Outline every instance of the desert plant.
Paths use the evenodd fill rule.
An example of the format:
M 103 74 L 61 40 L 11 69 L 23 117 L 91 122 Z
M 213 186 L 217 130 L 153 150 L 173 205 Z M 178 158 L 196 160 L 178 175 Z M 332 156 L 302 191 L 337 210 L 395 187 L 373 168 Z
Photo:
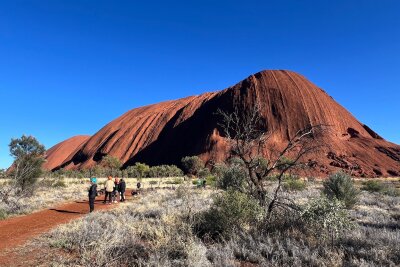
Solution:
M 108 155 L 103 158 L 102 157 L 101 164 L 102 166 L 109 170 L 109 175 L 114 176 L 115 176 L 122 166 L 122 164 L 120 160 L 116 157 L 109 155 Z
M 14 157 L 14 162 L 11 168 L 12 177 L 15 183 L 15 186 L 19 188 L 22 191 L 19 193 L 29 194 L 33 194 L 34 188 L 37 181 L 42 172 L 42 166 L 45 161 L 44 158 L 46 149 L 43 145 L 39 143 L 37 139 L 32 136 L 26 136 L 24 135 L 20 138 L 16 139 L 12 139 L 9 145 L 10 150 L 10 154 Z
M 204 179 L 211 174 L 210 170 L 207 168 L 201 168 L 198 172 L 198 174 L 197 174 L 200 179 Z
M 286 179 L 283 184 L 283 188 L 288 191 L 302 191 L 306 189 L 307 187 L 307 186 L 306 182 L 298 178 L 293 178 L 291 175 L 290 178 Z
M 356 188 L 353 180 L 350 176 L 343 172 L 339 172 L 329 176 L 329 177 L 323 184 L 324 190 L 323 188 L 323 193 L 329 198 L 335 198 L 339 200 L 344 202 L 346 208 L 351 208 L 357 203 L 359 192 Z
M 199 157 L 195 156 L 187 156 L 183 158 L 182 158 L 181 162 L 183 167 L 186 174 L 195 175 L 197 175 L 199 171 L 203 168 L 204 168 L 204 163 Z
M 144 178 L 149 176 L 150 168 L 148 165 L 143 163 L 138 162 L 133 166 L 129 166 L 127 169 L 128 176 L 134 178 Z
M 235 162 L 226 167 L 220 172 L 220 176 L 217 179 L 216 184 L 218 188 L 225 190 L 231 189 L 239 191 L 244 192 L 244 191 L 247 175 L 246 169 L 240 164 L 236 162 Z
M 231 157 L 238 157 L 243 163 L 247 173 L 246 177 L 247 193 L 251 195 L 260 202 L 258 203 L 267 209 L 267 218 L 271 217 L 272 213 L 276 206 L 280 206 L 284 200 L 282 195 L 283 177 L 292 171 L 298 169 L 302 169 L 308 166 L 308 162 L 303 162 L 305 155 L 316 151 L 325 145 L 316 138 L 324 128 L 322 125 L 310 125 L 304 129 L 300 129 L 295 133 L 290 136 L 286 146 L 281 149 L 270 148 L 265 158 L 266 144 L 273 135 L 273 132 L 268 131 L 267 123 L 261 115 L 261 109 L 259 105 L 255 105 L 252 109 L 240 109 L 237 106 L 233 112 L 227 112 L 220 110 L 217 112 L 221 119 L 220 127 L 229 143 Z M 275 188 L 271 191 L 267 190 L 267 181 L 272 175 L 276 175 L 277 181 Z
M 257 224 L 263 217 L 263 209 L 258 204 L 257 200 L 246 194 L 233 190 L 228 190 L 214 197 L 214 202 L 210 209 L 203 212 L 198 215 L 196 223 L 194 227 L 195 232 L 201 237 L 207 236 L 217 240 L 221 238 L 228 239 L 237 230 L 243 230 L 247 228 L 251 225 Z
M 362 190 L 374 193 L 380 193 L 385 195 L 394 196 L 400 196 L 400 191 L 396 188 L 393 186 L 391 186 L 382 182 L 374 180 L 369 180 L 362 183 Z
M 339 200 L 343 201 L 347 208 L 351 208 L 357 203 L 359 192 L 355 186 L 352 178 L 347 174 L 343 172 L 336 172 L 338 173 L 331 174 L 328 178 L 323 184 L 324 186 L 323 193 L 329 198 L 336 198 Z
M 304 222 L 319 236 L 323 238 L 330 238 L 332 242 L 345 230 L 349 229 L 353 227 L 353 225 L 345 208 L 344 203 L 339 200 L 335 198 L 330 199 L 325 197 L 320 198 L 311 200 L 304 206 L 301 212 L 301 217 Z

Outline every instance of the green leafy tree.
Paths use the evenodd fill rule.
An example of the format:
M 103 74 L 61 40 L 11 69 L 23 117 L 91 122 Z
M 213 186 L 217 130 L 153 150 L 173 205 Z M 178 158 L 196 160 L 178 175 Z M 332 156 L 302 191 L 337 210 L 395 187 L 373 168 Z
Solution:
M 121 161 L 117 158 L 110 155 L 108 155 L 104 157 L 101 162 L 101 165 L 109 170 L 110 174 L 110 175 L 115 176 L 122 166 L 122 165 Z
M 33 193 L 34 187 L 38 179 L 42 173 L 42 166 L 45 161 L 45 155 L 46 149 L 35 137 L 31 136 L 26 136 L 24 135 L 20 138 L 12 139 L 9 145 L 11 157 L 12 155 L 14 159 L 14 162 L 11 168 L 12 170 L 12 177 L 16 183 L 16 186 L 23 192 L 28 194 Z
M 183 158 L 182 158 L 181 162 L 183 167 L 186 174 L 195 175 L 197 175 L 199 171 L 203 168 L 204 168 L 204 163 L 199 157 L 195 156 L 188 156 Z
M 150 167 L 146 164 L 137 162 L 134 166 L 129 166 L 127 169 L 128 176 L 134 178 L 144 178 L 149 176 L 150 172 Z

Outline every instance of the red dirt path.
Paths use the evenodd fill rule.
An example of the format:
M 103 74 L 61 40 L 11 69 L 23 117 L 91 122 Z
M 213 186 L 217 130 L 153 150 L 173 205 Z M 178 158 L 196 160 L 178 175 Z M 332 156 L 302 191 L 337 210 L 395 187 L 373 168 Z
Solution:
M 77 219 L 87 214 L 89 210 L 88 200 L 84 201 L 78 201 L 57 206 L 57 207 L 44 210 L 27 215 L 12 218 L 0 221 L 0 266 L 23 266 L 25 265 L 21 262 L 26 259 L 18 259 L 17 257 L 13 257 L 14 253 L 14 249 L 23 245 L 28 241 L 40 235 L 49 231 L 59 225 L 67 223 L 72 220 Z M 112 208 L 117 206 L 117 204 L 109 205 L 104 205 L 102 202 L 104 195 L 97 198 L 95 205 L 95 210 L 103 210 Z

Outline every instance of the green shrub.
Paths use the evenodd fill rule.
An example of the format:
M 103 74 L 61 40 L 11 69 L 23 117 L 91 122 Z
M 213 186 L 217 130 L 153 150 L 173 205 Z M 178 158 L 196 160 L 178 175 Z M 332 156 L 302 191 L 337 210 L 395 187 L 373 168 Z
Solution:
M 182 158 L 181 162 L 183 167 L 186 174 L 195 175 L 197 175 L 199 171 L 203 168 L 204 168 L 204 163 L 199 157 L 195 156 L 188 156 L 183 158 Z
M 285 180 L 283 184 L 284 189 L 288 191 L 301 191 L 305 190 L 307 186 L 306 182 L 300 179 L 290 178 L 286 180 Z
M 361 189 L 365 191 L 379 193 L 391 196 L 399 196 L 400 194 L 399 190 L 393 186 L 391 186 L 382 182 L 375 180 L 369 180 L 362 183 L 363 185 Z
M 219 189 L 227 190 L 231 189 L 239 191 L 243 191 L 245 184 L 247 173 L 246 171 L 241 165 L 237 164 L 233 164 L 224 169 L 224 170 L 221 174 L 221 176 L 217 178 L 216 185 Z
M 356 204 L 358 200 L 358 196 L 359 192 L 355 187 L 352 178 L 348 175 L 342 172 L 338 172 L 329 176 L 329 177 L 323 184 L 324 187 L 323 192 L 329 199 L 335 198 L 339 200 L 344 202 L 346 208 L 352 208 Z
M 197 216 L 194 228 L 195 231 L 198 236 L 203 237 L 207 236 L 216 239 L 228 239 L 236 230 L 240 229 L 244 230 L 262 220 L 263 216 L 263 210 L 255 199 L 245 194 L 232 190 L 228 190 L 214 197 L 214 201 L 210 209 L 201 213 Z
M 198 175 L 199 178 L 204 179 L 211 174 L 209 169 L 207 168 L 203 168 L 199 170 Z
M 210 186 L 211 187 L 216 187 L 217 179 L 217 177 L 213 175 L 210 175 L 206 177 L 206 185 Z
M 334 198 L 329 199 L 325 197 L 320 198 L 311 200 L 304 206 L 301 212 L 301 218 L 305 224 L 309 226 L 308 229 L 312 230 L 317 235 L 325 239 L 327 238 L 334 239 L 340 236 L 340 235 L 344 230 L 351 229 L 353 225 L 347 212 L 345 209 L 344 203 L 339 200 Z

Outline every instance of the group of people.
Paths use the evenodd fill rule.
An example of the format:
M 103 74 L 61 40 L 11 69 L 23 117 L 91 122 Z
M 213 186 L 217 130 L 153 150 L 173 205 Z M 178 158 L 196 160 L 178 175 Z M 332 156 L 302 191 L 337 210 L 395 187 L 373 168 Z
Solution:
M 112 203 L 123 202 L 125 201 L 125 198 L 126 184 L 124 179 L 115 178 L 113 182 L 113 177 L 109 176 L 107 180 L 104 185 L 105 197 L 104 201 L 102 202 L 105 204 L 111 205 Z M 88 190 L 90 212 L 94 212 L 94 207 L 95 199 L 98 194 L 97 187 L 97 178 L 91 178 L 90 180 L 91 184 L 90 188 Z M 108 199 L 108 204 L 107 202 Z

